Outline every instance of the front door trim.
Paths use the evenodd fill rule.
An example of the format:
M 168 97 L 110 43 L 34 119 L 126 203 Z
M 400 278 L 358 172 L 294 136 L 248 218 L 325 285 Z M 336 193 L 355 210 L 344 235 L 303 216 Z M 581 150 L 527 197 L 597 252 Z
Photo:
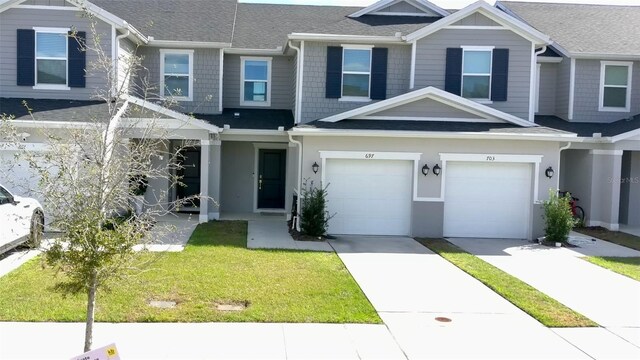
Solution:
M 253 207 L 254 213 L 266 212 L 281 213 L 286 213 L 286 194 L 289 187 L 288 170 L 289 147 L 287 143 L 253 143 L 254 147 L 254 157 L 253 190 Z M 286 158 L 285 165 L 286 163 L 285 180 L 285 208 L 281 209 L 262 209 L 258 207 L 258 186 L 259 164 L 260 158 L 259 154 L 261 149 L 281 149 L 286 151 Z

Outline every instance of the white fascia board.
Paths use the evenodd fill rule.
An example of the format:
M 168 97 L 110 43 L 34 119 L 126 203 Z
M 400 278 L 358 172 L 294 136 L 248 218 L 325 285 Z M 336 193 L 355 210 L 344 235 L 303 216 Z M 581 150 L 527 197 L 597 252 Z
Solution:
M 8 120 L 9 123 L 16 127 L 21 128 L 42 128 L 53 129 L 76 128 L 80 129 L 85 128 L 89 126 L 95 126 L 95 123 L 88 121 L 59 121 L 37 120 L 17 120 Z
M 16 5 L 18 5 L 27 0 L 0 0 L 0 13 L 10 9 L 11 8 Z
M 158 40 L 150 38 L 147 45 L 160 47 L 183 48 L 191 49 L 196 48 L 227 48 L 231 46 L 231 43 L 211 42 L 189 41 Z
M 534 123 L 528 121 L 478 103 L 444 91 L 433 87 L 427 87 L 385 100 L 321 119 L 318 121 L 331 122 L 335 122 L 346 119 L 365 115 L 369 115 L 377 111 L 381 111 L 389 108 L 428 97 L 436 101 L 440 101 L 449 105 L 456 104 L 456 107 L 460 108 L 476 114 L 481 114 L 518 125 L 525 127 L 534 127 L 539 126 Z
M 625 60 L 636 61 L 640 60 L 640 54 L 620 54 L 598 53 L 579 53 L 573 52 L 575 53 L 571 53 L 571 57 L 578 59 L 601 60 Z
M 375 3 L 352 14 L 348 17 L 355 18 L 360 17 L 360 16 L 373 13 L 383 8 L 392 4 L 396 0 L 382 0 Z M 443 16 L 448 16 L 449 12 L 427 1 L 423 0 L 405 0 L 409 3 L 417 8 L 422 10 L 427 9 L 432 11 Z
M 289 131 L 289 134 L 293 136 L 329 136 L 352 137 L 374 137 L 397 138 L 419 138 L 452 139 L 476 139 L 485 140 L 489 139 L 498 140 L 518 140 L 541 141 L 564 141 L 562 142 L 570 141 L 574 142 L 577 138 L 577 134 L 524 134 L 502 133 L 497 132 L 493 133 L 461 132 L 435 132 L 413 131 L 368 130 L 334 129 L 300 128 L 295 128 Z
M 194 124 L 201 128 L 213 133 L 217 133 L 221 130 L 217 126 L 209 124 L 207 122 L 184 114 L 167 108 L 150 102 L 130 95 L 125 97 L 125 99 L 134 104 L 148 109 L 152 111 L 160 113 L 168 116 L 175 119 L 180 120 L 187 123 Z
M 616 142 L 626 140 L 633 137 L 640 135 L 640 129 L 636 129 L 631 131 L 614 136 L 609 138 L 611 142 L 615 143 Z
M 390 36 L 377 36 L 355 35 L 333 34 L 324 34 L 302 33 L 293 33 L 288 35 L 289 40 L 323 41 L 341 41 L 370 43 L 396 43 L 410 45 L 403 41 L 402 37 Z
M 513 31 L 523 37 L 536 44 L 550 44 L 551 40 L 548 36 L 540 32 L 522 21 L 507 14 L 489 5 L 482 0 L 480 0 L 456 12 L 425 27 L 405 36 L 406 41 L 413 41 L 418 40 L 444 28 L 476 12 L 480 13 L 501 25 L 508 27 Z

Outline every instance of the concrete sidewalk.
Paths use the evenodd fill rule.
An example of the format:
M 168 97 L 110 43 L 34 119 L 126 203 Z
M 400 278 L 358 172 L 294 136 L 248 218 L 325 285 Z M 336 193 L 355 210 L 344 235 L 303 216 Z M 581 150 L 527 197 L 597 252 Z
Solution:
M 448 239 L 454 244 L 520 279 L 576 311 L 586 316 L 627 342 L 636 346 L 636 356 L 640 359 L 640 282 L 590 263 L 580 258 L 586 254 L 590 256 L 610 256 L 613 252 L 618 256 L 636 256 L 636 251 L 602 241 L 596 241 L 594 245 L 585 244 L 580 248 L 571 249 L 546 247 L 521 240 L 489 239 Z M 581 335 L 574 332 L 573 335 L 564 334 L 568 337 Z M 625 346 L 622 341 L 619 346 Z
M 115 342 L 122 360 L 143 359 L 178 359 L 182 360 L 199 359 L 407 359 L 384 325 L 332 324 L 267 324 L 245 323 L 205 323 L 191 324 L 177 323 L 143 324 L 139 323 L 127 324 L 98 323 L 95 327 L 93 344 L 95 349 Z M 0 323 L 0 359 L 6 360 L 21 359 L 67 359 L 82 353 L 84 337 L 84 324 L 72 323 Z
M 265 217 L 248 221 L 247 240 L 247 247 L 254 249 L 277 249 L 300 250 L 328 252 L 333 252 L 332 248 L 327 242 L 321 241 L 295 241 L 288 232 L 287 223 L 282 217 Z
M 440 359 L 444 358 L 473 359 L 481 358 L 490 359 L 589 359 L 589 356 L 464 272 L 410 238 L 376 237 L 341 237 L 330 242 L 388 327 L 400 346 L 410 359 Z M 439 317 L 448 318 L 450 322 L 437 321 Z

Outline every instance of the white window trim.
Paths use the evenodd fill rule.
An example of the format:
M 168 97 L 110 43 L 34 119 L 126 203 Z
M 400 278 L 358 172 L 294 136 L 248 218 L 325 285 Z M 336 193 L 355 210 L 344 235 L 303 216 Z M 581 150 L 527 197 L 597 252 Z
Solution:
M 71 28 L 36 27 L 32 27 L 35 32 L 34 41 L 34 78 L 35 84 L 32 89 L 41 90 L 70 90 L 68 83 L 68 61 L 69 63 L 68 54 L 68 42 L 66 37 Z M 62 58 L 54 57 L 37 57 L 37 39 L 38 33 L 52 33 L 63 34 L 65 37 L 65 84 L 38 84 L 38 66 L 37 62 L 39 59 L 46 60 L 62 60 Z
M 375 47 L 372 45 L 364 45 L 342 44 L 342 61 L 341 84 L 341 97 L 337 100 L 348 102 L 367 102 L 371 101 L 371 81 L 372 76 L 371 72 L 372 62 L 372 49 Z M 369 72 L 345 71 L 344 68 L 345 54 L 345 50 L 369 50 Z M 344 74 L 368 75 L 368 96 L 343 96 L 344 84 Z
M 186 49 L 160 49 L 160 87 L 161 91 L 160 93 L 162 98 L 168 98 L 179 101 L 193 101 L 193 68 L 194 50 Z M 189 57 L 189 75 L 188 88 L 189 96 L 172 96 L 169 94 L 165 94 L 165 77 L 167 74 L 164 73 L 165 57 L 168 54 L 187 54 Z M 175 74 L 180 76 L 184 76 L 184 74 Z M 167 75 L 173 75 L 170 73 Z
M 493 51 L 495 48 L 495 46 L 461 46 L 463 53 L 462 59 L 461 84 L 461 95 L 463 98 L 464 86 L 464 77 L 466 76 L 489 77 L 489 92 L 487 98 L 466 98 L 468 99 L 483 104 L 492 104 L 491 97 L 492 87 L 491 89 L 492 77 L 493 55 Z M 464 69 L 465 54 L 467 51 L 484 52 L 490 52 L 490 56 L 489 73 L 481 74 L 465 74 Z
M 633 62 L 611 61 L 601 61 L 600 77 L 599 94 L 599 112 L 630 112 L 630 108 L 632 85 L 632 76 Z M 625 107 L 605 107 L 604 104 L 605 72 L 606 66 L 626 66 L 628 69 L 627 84 L 626 86 L 612 85 L 608 85 L 605 87 L 623 88 L 627 88 L 626 96 Z
M 257 57 L 241 56 L 240 96 L 240 106 L 271 107 L 271 100 L 272 96 L 271 92 L 272 84 L 272 57 Z M 267 61 L 267 74 L 266 101 L 246 101 L 244 97 L 245 89 L 245 81 L 261 82 L 265 82 L 262 80 L 257 80 L 245 79 L 245 61 Z

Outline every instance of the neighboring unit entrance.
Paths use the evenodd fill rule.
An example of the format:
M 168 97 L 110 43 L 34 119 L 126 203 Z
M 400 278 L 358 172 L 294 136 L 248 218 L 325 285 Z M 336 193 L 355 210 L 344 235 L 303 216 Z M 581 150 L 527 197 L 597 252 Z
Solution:
M 199 195 L 201 190 L 200 187 L 201 176 L 200 149 L 199 147 L 191 147 L 181 150 L 180 155 L 178 158 L 179 165 L 181 165 L 177 172 L 180 182 L 185 185 L 178 185 L 176 191 L 176 199 L 182 199 Z M 199 207 L 199 199 L 193 199 L 187 206 Z
M 523 163 L 448 162 L 446 166 L 446 175 L 444 213 L 444 237 L 502 238 L 525 239 L 529 238 L 532 202 L 532 164 Z
M 286 149 L 259 149 L 258 158 L 259 165 L 258 168 L 258 188 L 257 205 L 258 209 L 284 209 L 285 205 L 286 173 Z
M 329 234 L 382 235 L 399 235 L 406 236 L 410 234 L 412 189 L 412 162 L 401 160 L 365 160 L 343 159 L 326 159 L 325 181 L 328 186 L 327 206 L 330 215 L 335 215 L 329 222 Z

